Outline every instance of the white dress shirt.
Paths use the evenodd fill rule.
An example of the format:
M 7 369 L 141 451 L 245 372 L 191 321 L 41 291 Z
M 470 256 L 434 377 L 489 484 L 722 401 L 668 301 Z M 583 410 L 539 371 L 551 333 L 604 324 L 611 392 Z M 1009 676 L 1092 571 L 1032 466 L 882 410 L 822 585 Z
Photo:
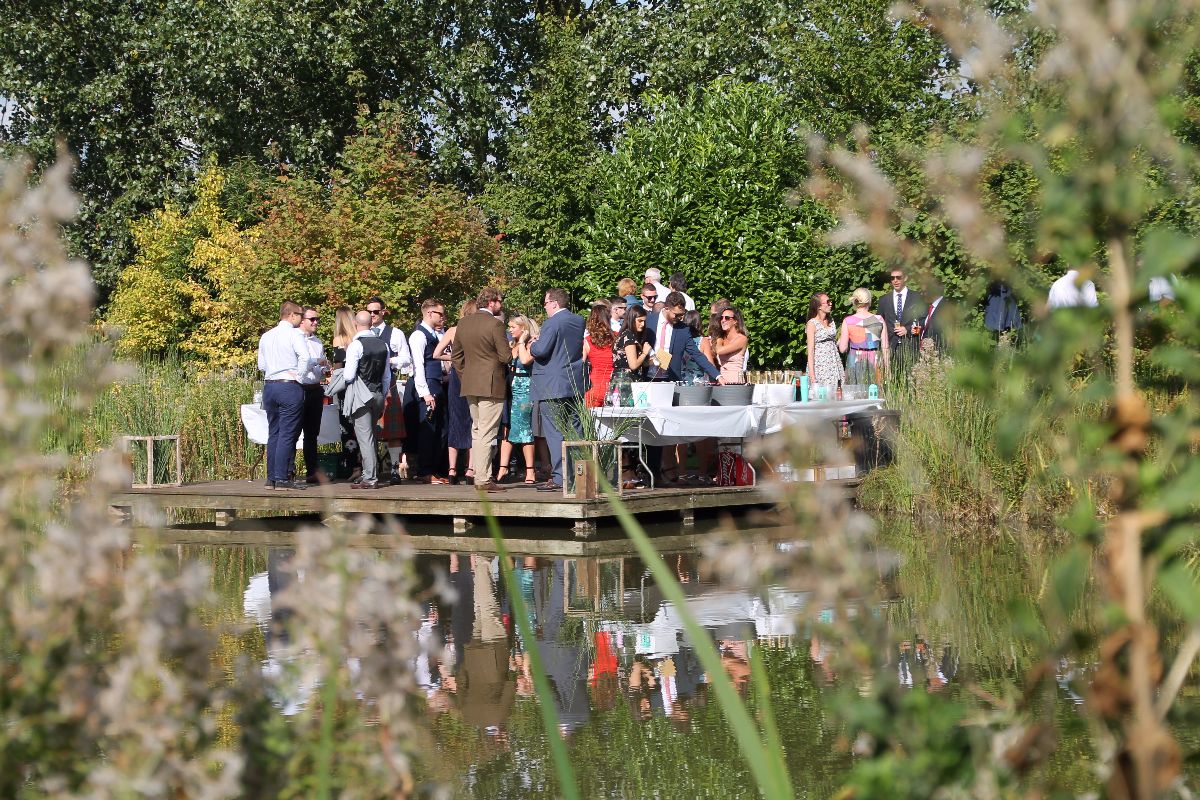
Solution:
M 391 356 L 389 360 L 392 370 L 399 372 L 407 372 L 411 373 L 413 362 L 407 339 L 401 329 L 392 326 L 390 340 L 384 343 L 388 345 Z M 381 336 L 385 325 L 381 324 L 370 330 L 377 336 Z
M 357 377 L 357 370 L 363 354 L 363 346 L 360 341 L 363 337 L 376 336 L 374 330 L 358 331 L 346 349 L 346 361 L 344 366 L 343 375 L 347 386 Z M 386 395 L 391 384 L 390 360 L 385 362 L 382 384 Z
M 1098 301 L 1094 283 L 1090 280 L 1079 283 L 1079 271 L 1072 269 L 1052 284 L 1048 296 L 1048 305 L 1050 309 L 1077 307 L 1098 307 Z
M 440 341 L 441 335 L 421 322 L 409 338 L 408 342 L 411 354 L 415 393 L 419 397 L 426 397 L 430 395 L 424 364 L 424 350 L 429 339 L 436 343 Z
M 288 321 L 282 319 L 277 325 L 264 333 L 260 339 L 258 351 L 258 367 L 264 374 L 264 380 L 287 380 L 298 381 L 309 369 L 309 350 L 302 337 L 302 333 Z
M 309 356 L 308 369 L 300 375 L 300 383 L 307 385 L 313 385 L 320 384 L 326 376 L 326 368 L 318 363 L 325 358 L 323 346 L 319 338 L 314 335 L 301 333 L 301 336 L 308 350 Z

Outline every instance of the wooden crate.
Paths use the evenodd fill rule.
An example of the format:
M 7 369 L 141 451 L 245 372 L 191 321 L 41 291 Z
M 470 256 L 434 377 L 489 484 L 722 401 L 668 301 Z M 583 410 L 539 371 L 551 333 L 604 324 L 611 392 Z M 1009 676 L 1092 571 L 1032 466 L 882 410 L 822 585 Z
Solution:
M 623 471 L 623 453 L 620 442 L 616 440 L 574 440 L 563 442 L 562 453 L 564 497 L 577 500 L 591 500 L 601 498 L 604 493 L 599 479 L 605 451 L 612 451 L 612 464 L 607 480 L 618 495 L 623 493 L 621 476 Z

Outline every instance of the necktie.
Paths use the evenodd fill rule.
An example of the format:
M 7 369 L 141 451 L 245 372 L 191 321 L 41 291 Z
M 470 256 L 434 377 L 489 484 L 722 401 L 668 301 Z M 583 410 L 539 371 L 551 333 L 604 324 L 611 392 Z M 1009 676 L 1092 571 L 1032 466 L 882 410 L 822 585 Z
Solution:
M 896 319 L 899 321 L 902 315 L 902 299 L 903 295 L 898 291 L 895 295 L 895 307 Z

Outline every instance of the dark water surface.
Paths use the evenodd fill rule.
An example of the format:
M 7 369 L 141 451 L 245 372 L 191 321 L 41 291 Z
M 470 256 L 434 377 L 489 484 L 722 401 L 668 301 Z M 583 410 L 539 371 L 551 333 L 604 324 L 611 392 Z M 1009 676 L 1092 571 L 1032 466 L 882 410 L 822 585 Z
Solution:
M 456 796 L 487 798 L 554 797 L 553 771 L 537 703 L 553 702 L 564 730 L 582 797 L 728 798 L 758 796 L 680 620 L 636 557 L 571 558 L 515 555 L 517 579 L 530 612 L 535 641 L 522 641 L 493 554 L 464 551 L 421 554 L 415 565 L 423 583 L 432 586 L 440 574 L 456 590 L 457 602 L 425 602 L 420 637 L 427 651 L 414 666 L 429 708 L 418 778 L 452 785 Z M 908 691 L 951 697 L 975 687 L 1006 697 L 1035 661 L 1035 654 L 1014 631 L 1008 608 L 1015 598 L 1037 597 L 1043 589 L 1049 557 L 1007 538 L 984 545 L 942 532 L 914 530 L 907 524 L 885 531 L 885 540 L 897 557 L 895 569 L 879 576 L 885 600 L 869 612 L 883 616 L 892 643 L 873 655 L 883 677 Z M 724 668 L 747 695 L 750 655 L 761 656 L 769 674 L 773 708 L 798 797 L 831 797 L 854 763 L 831 707 L 834 694 L 848 688 L 831 667 L 828 650 L 807 620 L 832 612 L 810 607 L 811 593 L 775 587 L 752 592 L 707 581 L 694 548 L 664 555 L 685 589 L 690 608 L 719 647 Z M 205 560 L 212 566 L 221 601 L 218 615 L 225 621 L 248 619 L 257 623 L 230 645 L 271 668 L 273 658 L 271 594 L 280 590 L 280 568 L 292 554 L 287 546 L 179 545 L 181 557 Z M 1086 676 L 1087 664 L 1059 663 L 1057 695 L 1048 700 L 1059 725 L 1059 742 L 1046 772 L 1051 786 L 1074 793 L 1096 788 L 1076 677 Z M 553 697 L 537 698 L 529 675 L 528 652 L 539 651 L 553 685 Z M 1199 724 L 1177 729 L 1186 752 L 1196 752 Z M 307 700 L 303 695 L 279 700 L 283 713 L 292 712 Z M 1195 681 L 1184 692 L 1195 706 Z

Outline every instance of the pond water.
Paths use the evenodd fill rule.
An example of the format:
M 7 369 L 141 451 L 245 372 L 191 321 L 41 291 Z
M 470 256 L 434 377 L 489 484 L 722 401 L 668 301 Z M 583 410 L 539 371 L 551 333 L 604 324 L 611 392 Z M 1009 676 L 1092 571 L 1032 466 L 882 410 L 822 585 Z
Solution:
M 428 702 L 419 780 L 451 786 L 454 796 L 485 798 L 553 797 L 557 795 L 538 704 L 551 701 L 559 714 L 582 797 L 755 797 L 754 785 L 673 606 L 665 602 L 640 559 L 629 555 L 588 558 L 512 555 L 536 640 L 522 641 L 493 554 L 467 551 L 420 554 L 415 566 L 424 584 L 432 586 L 441 574 L 458 595 L 456 602 L 426 601 L 420 635 L 430 651 L 413 665 Z M 980 540 L 900 524 L 885 531 L 886 544 L 898 556 L 895 570 L 880 577 L 885 599 L 872 612 L 883 616 L 892 643 L 873 654 L 882 677 L 907 691 L 950 697 L 977 687 L 1002 697 L 1020 683 L 1036 656 L 1015 632 L 1008 612 L 1013 599 L 1040 594 L 1049 557 L 1011 539 Z M 831 668 L 827 645 L 798 616 L 830 613 L 810 607 L 811 593 L 774 587 L 755 592 L 707 581 L 695 550 L 684 549 L 664 555 L 688 595 L 688 604 L 719 648 L 724 669 L 745 692 L 751 655 L 762 656 L 770 681 L 773 706 L 797 797 L 829 797 L 837 792 L 854 761 L 831 709 L 837 692 L 847 688 Z M 280 590 L 288 547 L 209 544 L 178 545 L 180 556 L 210 562 L 221 601 L 220 618 L 254 622 L 232 645 L 270 668 L 274 651 L 271 594 Z M 1050 786 L 1074 793 L 1097 789 L 1073 676 L 1086 673 L 1087 665 L 1062 662 L 1050 711 L 1059 722 L 1059 745 L 1046 770 Z M 528 651 L 537 647 L 553 685 L 553 697 L 537 698 L 528 670 Z M 1186 752 L 1196 753 L 1198 724 L 1178 730 Z M 282 714 L 296 710 L 306 697 L 282 698 Z M 1195 706 L 1195 684 L 1186 692 Z

